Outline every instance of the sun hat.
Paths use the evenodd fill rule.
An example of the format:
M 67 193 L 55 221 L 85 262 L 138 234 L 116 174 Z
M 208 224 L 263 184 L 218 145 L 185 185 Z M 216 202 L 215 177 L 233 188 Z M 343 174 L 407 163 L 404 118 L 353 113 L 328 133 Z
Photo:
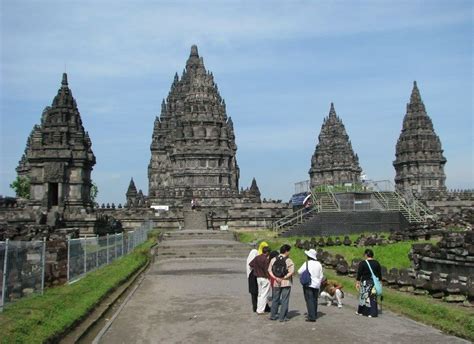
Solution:
M 317 260 L 316 253 L 317 252 L 313 249 L 311 249 L 307 251 L 305 250 L 304 252 L 307 256 L 315 260 Z

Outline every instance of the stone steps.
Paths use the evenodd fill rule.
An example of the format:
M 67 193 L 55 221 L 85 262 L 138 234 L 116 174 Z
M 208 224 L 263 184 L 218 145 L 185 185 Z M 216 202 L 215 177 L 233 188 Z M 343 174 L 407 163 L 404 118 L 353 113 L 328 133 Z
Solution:
M 234 240 L 234 233 L 225 231 L 212 231 L 186 230 L 181 231 L 175 231 L 165 232 L 163 236 L 165 239 L 176 240 L 202 239 L 215 239 L 230 240 Z
M 233 232 L 214 231 L 206 230 L 185 230 L 181 231 L 174 231 L 164 233 L 162 242 L 158 245 L 157 252 L 159 259 L 176 258 L 246 258 L 251 248 L 249 245 L 240 243 L 235 240 Z

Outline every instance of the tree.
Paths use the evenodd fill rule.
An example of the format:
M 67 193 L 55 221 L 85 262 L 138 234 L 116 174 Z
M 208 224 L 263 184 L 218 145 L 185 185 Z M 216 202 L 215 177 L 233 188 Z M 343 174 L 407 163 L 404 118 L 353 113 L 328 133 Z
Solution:
M 95 205 L 97 205 L 96 200 L 97 196 L 99 192 L 98 187 L 94 182 L 91 182 L 90 193 L 90 198 L 91 202 Z
M 28 177 L 22 176 L 17 176 L 17 178 L 10 184 L 10 188 L 12 188 L 15 192 L 17 197 L 26 198 L 28 199 L 30 196 L 30 181 Z

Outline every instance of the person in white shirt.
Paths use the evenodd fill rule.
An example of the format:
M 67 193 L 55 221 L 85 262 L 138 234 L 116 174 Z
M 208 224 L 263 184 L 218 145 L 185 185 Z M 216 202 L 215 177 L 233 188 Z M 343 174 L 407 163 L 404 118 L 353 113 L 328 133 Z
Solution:
M 307 261 L 299 269 L 297 273 L 301 275 L 306 269 L 310 272 L 311 276 L 311 283 L 307 286 L 303 286 L 303 290 L 307 308 L 307 317 L 306 321 L 311 322 L 315 322 L 317 314 L 317 304 L 319 291 L 322 279 L 323 279 L 323 272 L 321 263 L 317 261 L 316 255 L 316 251 L 313 249 L 309 249 L 311 250 L 305 251 L 307 257 Z

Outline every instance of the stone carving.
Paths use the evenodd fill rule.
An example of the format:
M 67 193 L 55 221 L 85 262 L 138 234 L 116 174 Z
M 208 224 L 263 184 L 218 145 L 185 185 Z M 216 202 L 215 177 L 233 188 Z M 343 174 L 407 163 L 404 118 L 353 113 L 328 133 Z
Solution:
M 361 170 L 358 157 L 353 151 L 352 146 L 341 119 L 336 114 L 333 103 L 332 102 L 329 114 L 324 120 L 319 137 L 319 141 L 311 160 L 311 167 L 309 171 L 311 180 L 310 185 L 311 188 L 321 185 L 332 185 L 350 183 L 356 183 L 360 181 Z

